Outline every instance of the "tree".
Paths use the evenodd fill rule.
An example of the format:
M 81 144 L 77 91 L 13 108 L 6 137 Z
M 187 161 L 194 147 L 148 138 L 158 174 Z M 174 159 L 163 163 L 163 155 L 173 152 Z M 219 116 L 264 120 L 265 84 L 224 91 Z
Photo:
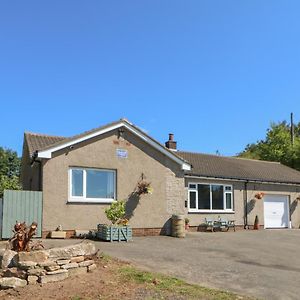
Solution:
M 240 157 L 263 160 L 272 161 L 277 161 L 283 164 L 299 170 L 300 170 L 300 122 L 295 127 L 295 133 L 294 144 L 291 143 L 290 126 L 285 121 L 278 123 L 272 123 L 266 134 L 266 138 L 253 144 L 248 144 L 242 152 L 238 156 Z
M 5 149 L 1 147 L 0 148 L 0 197 L 2 197 L 4 189 L 9 189 L 17 190 L 21 189 L 19 181 L 20 169 L 20 158 L 18 158 L 17 153 L 14 151 L 9 149 Z

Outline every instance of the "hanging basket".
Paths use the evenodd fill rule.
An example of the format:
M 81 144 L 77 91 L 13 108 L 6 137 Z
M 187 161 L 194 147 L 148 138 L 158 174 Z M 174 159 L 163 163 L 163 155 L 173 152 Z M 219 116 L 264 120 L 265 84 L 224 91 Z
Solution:
M 140 180 L 142 181 L 139 181 L 137 185 L 137 189 L 136 190 L 138 195 L 151 194 L 153 193 L 153 188 L 151 187 L 151 183 L 144 180 Z
M 255 194 L 255 199 L 260 200 L 264 197 L 265 193 L 261 192 L 259 192 Z

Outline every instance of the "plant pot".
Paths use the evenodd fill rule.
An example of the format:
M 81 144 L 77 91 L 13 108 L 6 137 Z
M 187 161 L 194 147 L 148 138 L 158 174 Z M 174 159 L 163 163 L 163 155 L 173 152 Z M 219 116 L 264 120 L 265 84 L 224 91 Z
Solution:
M 51 231 L 50 236 L 52 239 L 65 239 L 66 237 L 66 231 Z
M 255 230 L 259 230 L 259 220 L 257 215 L 255 218 L 253 229 Z
M 185 230 L 188 231 L 190 226 L 189 224 L 185 224 Z
M 124 226 L 99 224 L 98 226 L 98 230 L 96 235 L 99 239 L 112 242 L 113 241 L 126 241 L 126 242 L 132 239 L 132 230 L 131 226 Z

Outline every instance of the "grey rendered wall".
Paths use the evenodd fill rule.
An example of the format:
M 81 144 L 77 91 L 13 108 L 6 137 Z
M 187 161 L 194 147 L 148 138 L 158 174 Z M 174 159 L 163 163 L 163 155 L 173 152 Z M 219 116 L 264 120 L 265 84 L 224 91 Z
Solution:
M 118 139 L 118 133 L 115 131 L 77 145 L 70 151 L 66 149 L 56 153 L 55 157 L 43 163 L 43 197 L 44 201 L 43 212 L 43 231 L 54 230 L 60 224 L 65 230 L 82 229 L 91 229 L 96 228 L 97 224 L 108 222 L 104 213 L 107 204 L 100 204 L 68 203 L 68 170 L 70 166 L 102 168 L 117 170 L 117 198 L 129 201 L 128 210 L 131 216 L 130 223 L 134 228 L 159 228 L 168 226 L 168 221 L 173 213 L 184 213 L 184 178 L 179 166 L 137 137 L 126 131 L 123 139 Z M 142 195 L 139 202 L 132 194 L 143 172 L 148 182 L 149 180 L 154 190 L 152 195 Z M 127 149 L 129 158 L 122 159 L 115 156 L 118 148 Z
M 39 163 L 35 162 L 36 163 L 31 164 L 31 159 L 29 153 L 28 147 L 26 141 L 24 140 L 22 157 L 21 168 L 21 173 L 20 180 L 23 190 L 27 190 L 38 191 L 41 189 L 40 182 L 40 178 L 41 174 L 39 169 L 40 167 Z
M 258 192 L 263 192 L 266 194 L 287 195 L 289 198 L 289 207 L 291 220 L 293 228 L 299 228 L 300 222 L 300 205 L 296 199 L 300 194 L 300 187 L 280 184 L 272 184 L 248 183 L 247 188 L 247 201 L 248 221 L 248 225 L 254 225 L 255 216 L 258 215 L 260 225 L 264 225 L 264 215 L 263 200 L 255 200 L 255 194 Z M 212 183 L 233 185 L 234 191 L 233 195 L 234 199 L 234 212 L 230 213 L 189 213 L 187 207 L 185 210 L 185 214 L 191 221 L 191 226 L 197 226 L 205 221 L 206 216 L 216 219 L 220 216 L 225 216 L 229 219 L 235 220 L 237 225 L 244 225 L 244 196 L 245 186 L 244 182 L 238 181 L 231 181 L 211 179 L 187 178 L 185 180 L 185 199 L 188 199 L 188 182 L 208 183 Z

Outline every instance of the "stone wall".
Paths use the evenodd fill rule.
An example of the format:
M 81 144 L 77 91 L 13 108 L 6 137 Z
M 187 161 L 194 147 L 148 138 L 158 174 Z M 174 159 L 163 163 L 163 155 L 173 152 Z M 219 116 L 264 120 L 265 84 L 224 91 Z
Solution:
M 91 258 L 96 252 L 96 249 L 94 243 L 85 241 L 78 244 L 59 248 L 54 248 L 47 250 L 43 250 L 27 252 L 19 252 L 19 253 L 9 250 L 4 250 L 0 253 L 2 270 L 2 276 L 0 279 L 0 286 L 2 289 L 7 288 L 14 288 L 26 286 L 28 284 L 32 284 L 41 283 L 41 284 L 63 280 L 69 277 L 84 274 L 87 272 L 92 272 L 97 266 Z

